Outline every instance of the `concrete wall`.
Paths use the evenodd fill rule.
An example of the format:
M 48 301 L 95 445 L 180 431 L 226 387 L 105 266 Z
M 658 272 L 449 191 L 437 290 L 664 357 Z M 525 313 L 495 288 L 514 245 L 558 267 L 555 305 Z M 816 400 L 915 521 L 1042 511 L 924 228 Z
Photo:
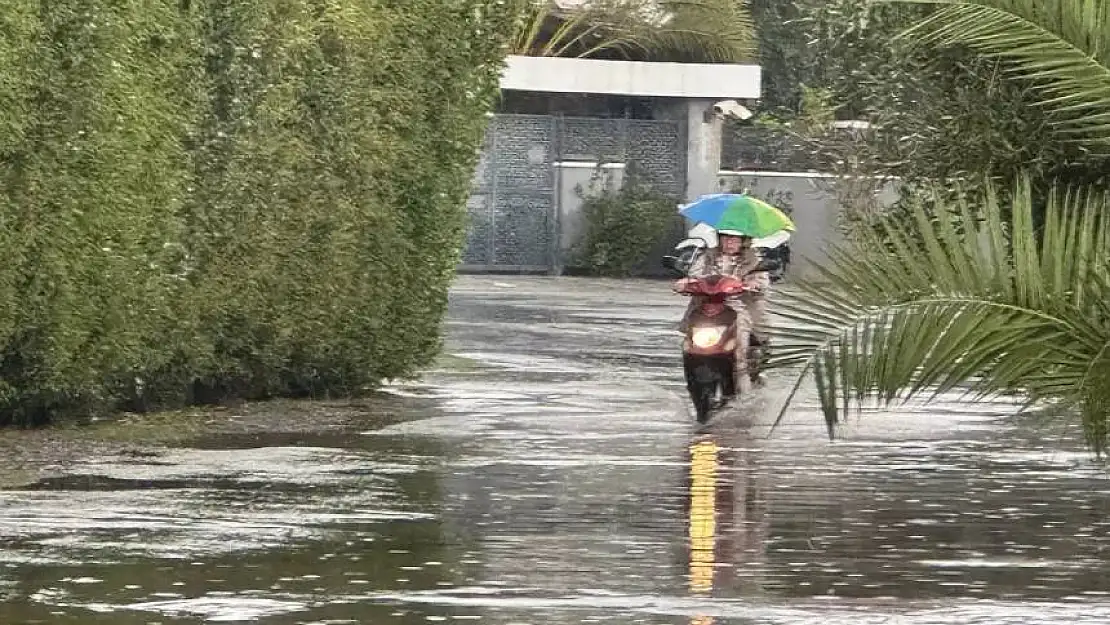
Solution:
M 744 172 L 721 171 L 718 175 L 717 192 L 737 191 L 744 187 L 750 187 L 752 195 L 765 199 L 789 212 L 798 229 L 791 241 L 792 263 L 788 275 L 804 275 L 811 273 L 813 266 L 827 262 L 826 248 L 829 243 L 843 240 L 837 223 L 841 212 L 841 203 L 836 194 L 837 185 L 841 183 L 836 176 L 816 173 Z M 895 181 L 876 181 L 873 185 L 878 206 L 890 206 L 898 197 Z
M 616 94 L 653 97 L 698 98 L 712 98 L 717 100 L 729 98 L 758 99 L 761 94 L 761 68 L 757 65 L 645 62 L 546 57 L 517 56 L 509 56 L 501 80 L 501 89 L 557 93 Z

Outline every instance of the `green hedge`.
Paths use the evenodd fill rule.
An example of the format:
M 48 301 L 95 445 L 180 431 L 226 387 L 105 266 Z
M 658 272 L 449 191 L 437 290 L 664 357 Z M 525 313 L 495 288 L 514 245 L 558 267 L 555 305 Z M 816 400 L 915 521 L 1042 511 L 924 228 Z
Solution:
M 0 376 L 0 424 L 37 424 L 64 415 L 241 397 L 343 393 L 414 372 L 435 354 L 449 284 L 462 242 L 465 197 L 509 36 L 521 6 L 516 0 L 10 0 L 0 14 Z

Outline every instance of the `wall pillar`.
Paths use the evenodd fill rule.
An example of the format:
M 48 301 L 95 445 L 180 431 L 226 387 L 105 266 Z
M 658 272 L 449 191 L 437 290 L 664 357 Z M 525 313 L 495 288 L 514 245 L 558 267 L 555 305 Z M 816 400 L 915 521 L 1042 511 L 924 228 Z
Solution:
M 706 122 L 706 112 L 710 111 L 716 99 L 673 99 L 658 104 L 655 108 L 655 117 L 659 119 L 671 119 L 686 123 L 687 149 L 686 190 L 684 200 L 691 201 L 702 195 L 718 192 L 718 174 L 720 170 L 722 137 L 724 121 L 718 115 L 711 115 Z

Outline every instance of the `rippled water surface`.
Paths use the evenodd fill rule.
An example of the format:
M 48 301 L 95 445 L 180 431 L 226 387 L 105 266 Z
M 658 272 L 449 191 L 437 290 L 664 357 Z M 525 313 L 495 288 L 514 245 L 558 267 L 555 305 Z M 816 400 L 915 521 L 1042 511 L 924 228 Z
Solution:
M 66 475 L 0 495 L 0 623 L 115 624 L 250 622 L 268 625 L 298 624 L 472 622 L 499 624 L 601 623 L 934 625 L 1110 622 L 1110 483 L 1065 426 L 1025 423 L 1007 403 L 968 405 L 956 398 L 863 415 L 833 444 L 812 404 L 802 401 L 770 439 L 766 429 L 791 379 L 782 377 L 705 429 L 695 427 L 685 405 L 673 326 L 683 307 L 662 283 L 464 277 L 453 293 L 448 351 L 468 360 L 414 384 L 392 386 L 385 410 L 351 405 L 358 428 L 325 434 L 211 438 L 153 457 L 111 457 L 69 468 Z

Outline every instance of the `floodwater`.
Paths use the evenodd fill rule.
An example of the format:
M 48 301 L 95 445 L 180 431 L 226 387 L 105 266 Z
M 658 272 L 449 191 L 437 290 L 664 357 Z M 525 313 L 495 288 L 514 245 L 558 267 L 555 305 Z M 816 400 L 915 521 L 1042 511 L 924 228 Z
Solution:
M 955 399 L 863 414 L 836 442 L 830 442 L 810 397 L 804 398 L 770 438 L 766 427 L 792 379 L 781 373 L 755 396 L 703 429 L 694 425 L 682 390 L 673 328 L 684 303 L 661 283 L 474 277 L 461 279 L 453 292 L 448 351 L 467 360 L 416 383 L 391 386 L 386 401 L 335 408 L 366 413 L 351 432 L 215 438 L 152 457 L 110 457 L 69 468 L 67 476 L 0 494 L 0 623 L 148 625 L 249 622 L 263 625 L 462 622 L 547 625 L 576 623 L 726 625 L 773 624 L 1102 624 L 1110 622 L 1110 479 L 1077 442 L 1075 429 L 1015 418 L 1010 404 L 966 405 Z

